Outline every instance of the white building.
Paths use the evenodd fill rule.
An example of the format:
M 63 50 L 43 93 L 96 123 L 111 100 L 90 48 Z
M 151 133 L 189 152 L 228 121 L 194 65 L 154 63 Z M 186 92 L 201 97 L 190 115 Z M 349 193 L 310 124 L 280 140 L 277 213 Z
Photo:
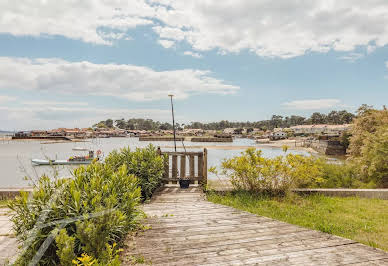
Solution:
M 282 131 L 276 131 L 278 132 L 274 132 L 270 134 L 270 139 L 276 140 L 279 139 L 286 139 L 287 137 L 287 133 Z
M 225 128 L 223 131 L 224 134 L 233 134 L 235 129 L 236 128 Z
M 290 128 L 296 135 L 301 134 L 321 134 L 338 135 L 342 132 L 351 129 L 351 124 L 337 125 L 318 124 L 320 125 L 301 125 L 290 127 Z

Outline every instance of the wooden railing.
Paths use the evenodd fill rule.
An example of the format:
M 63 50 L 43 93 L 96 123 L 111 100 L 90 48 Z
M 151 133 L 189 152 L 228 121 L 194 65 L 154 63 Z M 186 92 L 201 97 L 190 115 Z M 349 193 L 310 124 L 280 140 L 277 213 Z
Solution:
M 180 179 L 190 179 L 192 184 L 196 183 L 205 185 L 207 182 L 207 149 L 205 148 L 203 152 L 162 152 L 158 146 L 158 153 L 161 155 L 165 155 L 166 159 L 164 163 L 164 182 L 167 183 L 177 184 Z

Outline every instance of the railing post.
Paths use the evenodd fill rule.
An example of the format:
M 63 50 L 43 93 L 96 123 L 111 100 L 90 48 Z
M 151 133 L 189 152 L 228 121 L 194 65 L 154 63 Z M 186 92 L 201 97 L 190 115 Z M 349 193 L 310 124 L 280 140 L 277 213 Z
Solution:
M 186 157 L 185 155 L 181 155 L 180 162 L 180 176 L 181 178 L 185 178 L 186 174 Z
M 177 178 L 177 155 L 172 155 L 172 178 L 175 179 Z
M 189 167 L 190 177 L 193 178 L 195 177 L 194 160 L 194 155 L 190 155 L 189 160 Z
M 198 183 L 201 183 L 203 178 L 203 154 L 199 155 L 198 156 Z
M 203 157 L 203 173 L 202 184 L 205 186 L 207 183 L 207 150 L 208 149 L 204 148 Z

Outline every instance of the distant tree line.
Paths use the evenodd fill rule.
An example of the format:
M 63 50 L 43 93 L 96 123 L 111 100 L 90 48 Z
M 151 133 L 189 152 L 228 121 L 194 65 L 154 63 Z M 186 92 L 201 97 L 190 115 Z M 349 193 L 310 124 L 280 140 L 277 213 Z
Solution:
M 284 117 L 280 115 L 273 115 L 270 120 L 265 120 L 254 122 L 230 122 L 226 120 L 223 120 L 219 122 L 205 123 L 197 122 L 193 122 L 185 126 L 186 128 L 216 130 L 221 130 L 227 128 L 260 128 L 264 130 L 271 130 L 274 128 L 282 128 L 306 124 L 306 125 L 317 124 L 346 124 L 351 123 L 355 115 L 345 110 L 341 111 L 332 111 L 326 115 L 318 112 L 313 113 L 309 118 L 293 115 Z
M 340 111 L 332 111 L 328 114 L 324 114 L 317 112 L 313 113 L 309 118 L 293 115 L 289 116 L 273 115 L 270 120 L 265 120 L 254 122 L 232 122 L 225 120 L 218 122 L 205 123 L 197 122 L 192 122 L 188 125 L 176 123 L 176 128 L 179 129 L 185 128 L 211 130 L 222 130 L 226 128 L 259 128 L 265 130 L 271 130 L 274 128 L 282 128 L 306 124 L 306 125 L 317 124 L 346 124 L 351 123 L 355 115 L 345 110 Z M 164 123 L 150 119 L 133 118 L 126 120 L 124 118 L 116 120 L 108 119 L 104 121 L 101 121 L 92 127 L 105 128 L 112 128 L 115 126 L 120 129 L 137 130 L 172 130 L 173 128 L 172 124 L 166 122 Z
M 126 120 L 124 118 L 116 120 L 108 119 L 104 121 L 101 121 L 93 126 L 93 127 L 100 128 L 112 128 L 115 126 L 118 128 L 122 129 L 133 130 L 172 130 L 173 128 L 172 124 L 166 122 L 162 123 L 158 121 L 154 121 L 151 119 L 133 118 Z M 176 128 L 178 129 L 182 128 L 180 124 L 176 122 Z

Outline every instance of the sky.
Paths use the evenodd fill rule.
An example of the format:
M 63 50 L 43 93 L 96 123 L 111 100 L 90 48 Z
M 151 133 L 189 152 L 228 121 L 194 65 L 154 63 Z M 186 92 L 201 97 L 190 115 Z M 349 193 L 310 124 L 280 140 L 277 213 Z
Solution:
M 68 0 L 57 1 L 43 0 L 1 0 L 0 5 L 0 130 L 49 129 L 59 127 L 86 127 L 105 119 L 149 118 L 165 122 L 171 120 L 171 108 L 168 94 L 173 94 L 176 119 L 180 124 L 195 121 L 209 122 L 222 120 L 237 121 L 255 121 L 269 119 L 273 114 L 310 116 L 313 112 L 327 113 L 332 110 L 347 110 L 353 113 L 363 103 L 379 108 L 388 103 L 388 2 L 384 0 L 277 0 L 223 0 L 130 0 L 126 1 Z

